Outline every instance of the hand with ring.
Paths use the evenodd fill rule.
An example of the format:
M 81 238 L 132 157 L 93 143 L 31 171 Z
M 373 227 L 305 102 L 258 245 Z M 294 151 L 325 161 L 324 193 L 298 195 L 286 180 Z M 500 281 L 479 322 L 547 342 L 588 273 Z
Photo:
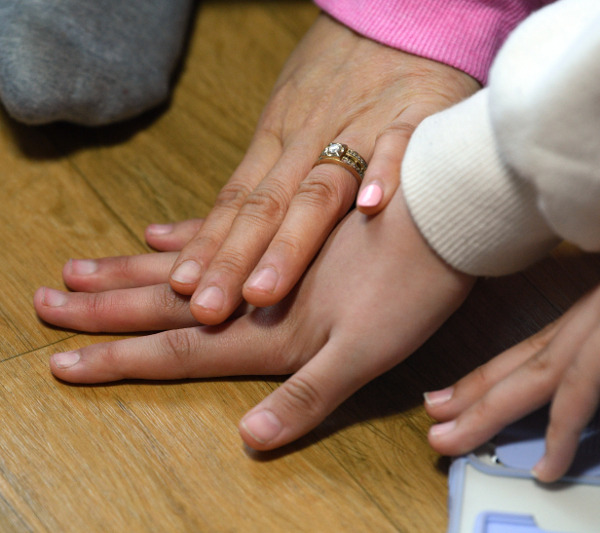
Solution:
M 191 295 L 191 313 L 203 324 L 217 324 L 226 319 L 243 299 L 255 306 L 272 306 L 290 292 L 335 226 L 346 214 L 356 199 L 359 210 L 366 214 L 374 214 L 386 206 L 398 186 L 402 157 L 413 129 L 425 117 L 463 99 L 480 87 L 473 78 L 451 67 L 390 48 L 360 36 L 325 15 L 321 15 L 287 62 L 262 115 L 247 154 L 217 198 L 215 206 L 198 232 L 179 254 L 168 279 L 174 290 L 184 295 Z M 146 238 L 159 246 L 169 235 L 152 234 L 152 225 Z M 327 156 L 318 158 L 325 148 Z
M 85 331 L 161 331 L 153 334 L 84 347 L 74 352 L 55 354 L 51 359 L 51 371 L 62 380 L 77 383 L 98 383 L 134 378 L 158 380 L 243 375 L 290 375 L 285 382 L 246 414 L 239 425 L 242 437 L 249 446 L 264 451 L 284 445 L 309 432 L 357 389 L 409 356 L 462 303 L 473 283 L 473 279 L 450 268 L 430 248 L 416 229 L 399 190 L 386 210 L 365 225 L 363 215 L 354 210 L 336 228 L 299 284 L 288 297 L 268 309 L 241 305 L 235 316 L 224 326 L 199 326 L 190 312 L 187 298 L 174 292 L 166 282 L 177 253 L 171 252 L 95 260 L 92 269 L 88 260 L 71 260 L 62 272 L 66 283 L 75 293 L 42 288 L 35 294 L 35 307 L 40 317 L 53 325 Z M 193 221 L 175 225 L 165 248 L 175 250 L 188 240 L 201 222 Z

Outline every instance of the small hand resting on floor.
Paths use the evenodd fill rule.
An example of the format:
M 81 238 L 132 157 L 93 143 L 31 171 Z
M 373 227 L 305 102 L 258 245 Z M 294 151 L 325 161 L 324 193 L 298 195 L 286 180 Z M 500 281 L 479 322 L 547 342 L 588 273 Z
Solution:
M 539 333 L 499 355 L 461 380 L 454 387 L 426 394 L 426 406 L 429 414 L 442 423 L 432 427 L 429 436 L 430 444 L 439 452 L 452 455 L 465 453 L 485 442 L 506 426 L 551 401 L 550 419 L 546 434 L 546 450 L 544 456 L 533 469 L 534 475 L 543 482 L 555 481 L 566 473 L 574 458 L 582 431 L 594 416 L 600 402 L 600 286 L 583 298 L 559 319 Z
M 291 375 L 284 384 L 250 411 L 239 424 L 243 440 L 254 449 L 269 450 L 290 442 L 307 433 L 361 386 L 405 359 L 427 339 L 462 302 L 472 286 L 473 279 L 448 267 L 428 247 L 413 224 L 401 194 L 397 193 L 384 211 L 371 219 L 354 210 L 336 229 L 298 286 L 280 304 L 264 308 L 239 308 L 237 317 L 220 326 L 198 326 L 189 309 L 188 300 L 169 289 L 168 276 L 176 254 L 172 252 L 133 257 L 69 262 L 63 271 L 66 284 L 76 292 L 70 293 L 42 288 L 35 294 L 35 307 L 40 317 L 55 325 L 87 331 L 167 331 L 130 339 L 85 347 L 75 352 L 52 356 L 51 371 L 62 380 L 79 383 L 100 383 L 131 378 L 152 379 L 172 379 L 243 375 Z M 202 222 L 198 221 L 174 227 L 168 250 L 183 245 Z
M 226 319 L 243 299 L 255 306 L 274 305 L 290 292 L 335 226 L 345 215 L 356 199 L 359 181 L 346 169 L 334 164 L 314 165 L 323 149 L 332 142 L 343 143 L 369 163 L 357 200 L 358 208 L 369 215 L 378 212 L 388 203 L 398 185 L 403 154 L 413 129 L 425 117 L 469 96 L 480 87 L 477 81 L 454 68 L 381 45 L 357 34 L 325 15 L 321 15 L 286 63 L 263 114 L 247 154 L 217 198 L 216 205 L 197 235 L 187 244 L 176 261 L 170 275 L 171 286 L 182 294 L 191 295 L 191 312 L 203 324 L 217 324 Z

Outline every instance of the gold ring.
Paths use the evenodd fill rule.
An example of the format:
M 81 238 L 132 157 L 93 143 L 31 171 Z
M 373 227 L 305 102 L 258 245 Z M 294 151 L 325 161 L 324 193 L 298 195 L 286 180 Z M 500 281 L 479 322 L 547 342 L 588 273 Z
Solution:
M 332 142 L 323 150 L 314 166 L 327 163 L 335 164 L 341 166 L 347 170 L 355 177 L 360 187 L 361 183 L 368 165 L 364 159 L 355 151 L 351 149 L 346 145 L 341 143 Z

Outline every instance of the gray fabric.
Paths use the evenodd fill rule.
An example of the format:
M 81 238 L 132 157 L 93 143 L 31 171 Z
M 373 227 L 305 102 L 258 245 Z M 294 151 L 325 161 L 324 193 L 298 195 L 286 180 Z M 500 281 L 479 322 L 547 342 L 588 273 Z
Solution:
M 168 95 L 172 72 L 180 53 L 193 0 L 0 0 L 0 98 L 11 116 L 25 123 L 39 124 L 62 120 L 89 125 L 105 124 L 131 117 L 165 100 Z

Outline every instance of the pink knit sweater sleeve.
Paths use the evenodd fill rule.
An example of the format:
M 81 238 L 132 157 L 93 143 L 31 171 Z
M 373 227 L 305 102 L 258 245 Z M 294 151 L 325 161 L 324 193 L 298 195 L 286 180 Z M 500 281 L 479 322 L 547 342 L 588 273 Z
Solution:
M 316 4 L 324 11 L 358 33 L 386 45 L 458 68 L 485 84 L 490 66 L 497 52 L 511 30 L 533 11 L 555 0 L 315 0 Z

